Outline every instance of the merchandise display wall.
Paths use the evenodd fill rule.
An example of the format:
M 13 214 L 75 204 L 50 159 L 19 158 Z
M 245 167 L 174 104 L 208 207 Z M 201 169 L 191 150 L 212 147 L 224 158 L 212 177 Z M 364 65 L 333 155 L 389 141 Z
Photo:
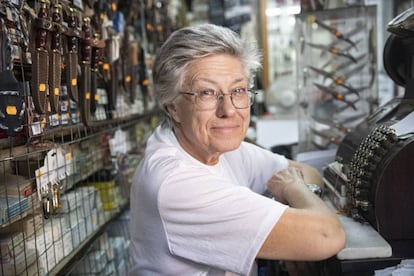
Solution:
M 151 61 L 157 49 L 174 28 L 168 12 L 167 2 L 142 3 L 138 1 L 40 1 L 1 0 L 0 5 L 0 240 L 0 275 L 78 275 L 82 274 L 125 275 L 128 268 L 128 227 L 129 191 L 133 172 L 141 158 L 146 139 L 157 124 L 159 114 L 152 97 L 151 72 Z
M 359 6 L 302 13 L 297 16 L 296 36 L 297 62 L 297 90 L 300 98 L 299 117 L 300 140 L 299 142 L 300 152 L 316 149 L 327 149 L 336 147 L 342 140 L 345 134 L 351 130 L 371 113 L 377 106 L 378 89 L 377 84 L 377 44 L 375 36 L 377 32 L 376 19 L 376 6 Z

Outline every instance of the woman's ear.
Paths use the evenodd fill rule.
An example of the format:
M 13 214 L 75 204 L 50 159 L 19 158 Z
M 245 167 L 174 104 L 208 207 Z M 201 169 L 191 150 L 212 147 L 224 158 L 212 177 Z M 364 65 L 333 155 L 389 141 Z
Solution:
M 175 122 L 180 122 L 180 121 L 176 105 L 174 103 L 170 103 L 165 106 L 165 108 L 168 113 Z

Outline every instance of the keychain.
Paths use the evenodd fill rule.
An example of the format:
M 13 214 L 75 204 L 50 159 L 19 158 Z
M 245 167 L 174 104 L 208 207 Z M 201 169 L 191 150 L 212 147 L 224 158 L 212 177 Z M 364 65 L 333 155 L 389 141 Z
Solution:
M 41 188 L 42 202 L 42 206 L 44 218 L 47 219 L 60 208 L 60 186 L 57 182 L 53 184 L 49 183 L 45 186 Z
M 59 183 L 54 183 L 51 190 L 52 194 L 52 202 L 53 212 L 56 212 L 60 207 L 60 191 L 59 193 L 60 187 Z
M 43 187 L 42 188 L 41 192 L 42 198 L 42 205 L 43 215 L 45 219 L 48 219 L 50 216 L 50 203 L 49 190 L 48 185 Z

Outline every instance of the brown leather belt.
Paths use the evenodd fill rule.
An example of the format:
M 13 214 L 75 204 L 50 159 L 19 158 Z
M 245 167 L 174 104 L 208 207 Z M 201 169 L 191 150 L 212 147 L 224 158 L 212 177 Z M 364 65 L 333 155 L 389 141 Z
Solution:
M 129 96 L 130 101 L 133 102 L 134 100 L 135 91 L 134 86 L 134 77 L 135 77 L 132 70 L 133 70 L 133 64 L 132 53 L 133 55 L 132 46 L 130 40 L 130 35 L 127 27 L 124 31 L 124 36 L 122 44 L 122 72 L 123 76 L 122 77 L 122 81 L 124 88 Z
M 49 0 L 39 0 L 39 6 L 38 16 L 35 21 L 35 28 L 36 32 L 34 53 L 32 55 L 32 97 L 36 112 L 40 114 L 45 114 L 48 110 L 48 103 L 47 99 L 49 91 L 48 83 L 49 73 L 49 55 L 46 44 L 47 44 L 48 34 L 52 27 L 52 22 L 50 21 L 49 8 Z
M 147 102 L 149 94 L 148 89 L 149 81 L 148 77 L 147 72 L 145 57 L 145 52 L 144 48 L 140 45 L 139 52 L 139 85 L 144 98 L 144 108 L 147 108 Z
M 139 78 L 139 48 L 140 46 L 138 41 L 134 41 L 131 45 L 131 53 L 132 71 L 132 75 L 133 77 L 131 82 L 132 84 L 131 94 L 130 95 L 130 99 L 132 103 L 135 101 L 136 95 L 136 88 L 138 84 Z
M 99 33 L 95 31 L 92 43 L 91 69 L 91 95 L 90 110 L 93 114 L 96 110 L 98 98 L 97 92 L 98 86 L 99 64 L 99 63 L 102 59 L 102 51 L 105 47 L 105 41 L 101 39 L 101 37 Z
M 61 81 L 61 69 L 62 65 L 61 48 L 61 33 L 63 32 L 62 23 L 62 6 L 59 4 L 54 4 L 52 14 L 52 18 L 53 26 L 51 34 L 51 56 L 50 60 L 49 83 L 49 98 L 51 110 L 54 114 L 59 112 L 59 101 Z

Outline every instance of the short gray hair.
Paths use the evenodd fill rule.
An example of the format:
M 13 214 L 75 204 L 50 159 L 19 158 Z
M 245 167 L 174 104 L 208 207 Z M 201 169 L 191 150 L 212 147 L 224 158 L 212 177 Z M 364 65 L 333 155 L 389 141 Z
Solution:
M 228 54 L 238 58 L 245 69 L 245 73 L 248 78 L 251 85 L 253 85 L 254 79 L 254 73 L 261 68 L 261 54 L 256 43 L 250 42 L 241 38 L 239 35 L 228 28 L 211 24 L 201 24 L 179 29 L 172 33 L 156 54 L 153 66 L 154 95 L 159 107 L 166 111 L 166 105 L 172 102 L 177 96 L 182 86 L 185 79 L 186 69 L 192 62 L 201 58 L 216 54 Z M 172 127 L 172 119 L 167 115 L 162 125 Z

